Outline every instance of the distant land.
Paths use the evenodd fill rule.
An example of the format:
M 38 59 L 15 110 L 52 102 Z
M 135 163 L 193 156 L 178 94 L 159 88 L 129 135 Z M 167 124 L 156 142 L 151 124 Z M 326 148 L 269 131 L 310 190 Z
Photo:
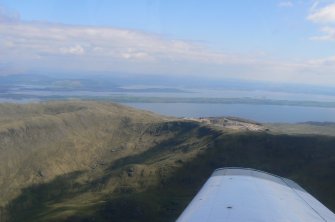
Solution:
M 115 102 L 129 105 L 138 108 L 176 117 L 200 117 L 229 115 L 252 119 L 262 122 L 294 122 L 317 121 L 335 121 L 332 111 L 335 107 L 335 88 L 314 86 L 265 83 L 248 81 L 226 80 L 216 81 L 212 80 L 200 81 L 196 78 L 188 79 L 184 77 L 173 77 L 141 76 L 141 78 L 125 75 L 110 76 L 106 75 L 91 76 L 75 75 L 71 76 L 59 75 L 50 76 L 46 75 L 12 75 L 8 76 L 0 76 L 0 102 L 19 103 L 80 99 L 81 100 Z
M 60 76 L 57 78 L 44 75 L 12 75 L 8 76 L 0 76 L 0 101 L 22 102 L 75 99 L 103 100 L 124 103 L 197 103 L 220 104 L 245 104 L 294 106 L 335 108 L 335 88 L 327 87 L 307 86 L 285 85 L 239 81 L 235 80 L 209 81 L 200 81 L 202 85 L 197 85 L 196 81 L 192 79 L 181 81 L 177 84 L 177 80 L 153 77 L 143 77 L 139 79 L 136 78 L 124 77 L 92 76 L 80 77 L 75 76 L 69 77 L 64 77 Z M 206 88 L 218 90 L 213 92 L 207 92 Z
M 66 95 L 62 96 L 58 95 L 46 96 L 30 95 L 14 94 L 2 93 L 0 95 L 0 99 L 11 99 L 14 101 L 20 102 L 20 100 L 31 100 L 42 101 L 57 100 L 76 99 L 108 101 L 123 103 L 195 103 L 202 104 L 200 103 L 215 104 L 243 104 L 266 105 L 276 105 L 291 106 L 314 107 L 335 108 L 335 102 L 311 101 L 303 101 L 281 100 L 264 99 L 246 98 L 194 98 L 172 97 L 158 97 L 136 96 L 126 96 L 122 95 L 118 96 L 91 96 L 87 95 L 83 96 L 72 96 Z M 142 92 L 178 92 L 173 89 L 143 89 Z M 136 91 L 132 90 L 131 93 Z
M 245 104 L 268 105 L 276 105 L 295 106 L 318 107 L 324 107 L 335 108 L 335 102 L 330 102 L 308 101 L 303 101 L 281 100 L 262 99 L 246 98 L 183 98 L 161 97 L 146 97 L 124 96 L 113 96 L 115 97 L 110 97 L 104 98 L 115 102 L 126 103 L 185 103 L 197 103 L 220 104 Z M 96 97 L 96 99 L 104 99 L 100 97 Z

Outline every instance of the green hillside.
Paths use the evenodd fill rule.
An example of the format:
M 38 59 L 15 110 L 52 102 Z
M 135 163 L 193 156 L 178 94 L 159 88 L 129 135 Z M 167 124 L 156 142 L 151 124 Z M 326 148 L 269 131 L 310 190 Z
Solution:
M 23 105 L 0 104 L 0 205 L 1 221 L 174 221 L 210 175 L 214 169 L 227 166 L 251 167 L 293 179 L 332 210 L 335 210 L 335 137 L 318 135 L 286 135 L 277 131 L 273 134 L 271 130 L 264 132 L 241 132 L 222 129 L 194 121 L 168 118 L 118 105 L 107 103 L 73 101 Z

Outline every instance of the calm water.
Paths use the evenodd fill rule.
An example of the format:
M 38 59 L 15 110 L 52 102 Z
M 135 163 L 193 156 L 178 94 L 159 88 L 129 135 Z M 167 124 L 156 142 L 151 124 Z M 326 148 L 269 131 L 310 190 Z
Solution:
M 152 111 L 164 115 L 180 117 L 196 117 L 235 116 L 250 119 L 261 122 L 286 122 L 293 123 L 298 122 L 315 121 L 322 122 L 326 121 L 335 122 L 335 108 L 304 107 L 292 106 L 266 105 L 229 104 L 204 104 L 182 103 L 126 103 L 126 105 L 141 109 Z

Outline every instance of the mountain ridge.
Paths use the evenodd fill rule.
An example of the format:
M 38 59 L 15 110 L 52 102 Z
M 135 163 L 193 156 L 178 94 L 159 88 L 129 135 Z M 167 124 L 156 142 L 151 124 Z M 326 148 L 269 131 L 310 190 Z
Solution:
M 335 201 L 331 198 L 335 193 L 335 176 L 331 169 L 335 162 L 335 138 L 330 136 L 302 135 L 287 135 L 264 130 L 257 131 L 229 129 L 222 126 L 238 123 L 238 119 L 210 118 L 204 122 L 156 115 L 156 114 L 106 102 L 66 101 L 23 105 L 7 104 L 0 105 L 0 201 L 0 221 L 146 221 L 173 221 L 194 195 L 214 169 L 225 166 L 235 166 L 256 168 L 295 180 L 330 207 L 335 210 Z M 266 127 L 243 119 L 246 124 L 255 124 L 259 127 Z

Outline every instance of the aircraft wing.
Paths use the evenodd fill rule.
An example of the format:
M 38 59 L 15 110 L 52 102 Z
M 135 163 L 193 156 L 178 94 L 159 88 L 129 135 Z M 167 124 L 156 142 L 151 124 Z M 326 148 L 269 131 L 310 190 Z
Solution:
M 192 201 L 177 220 L 177 222 L 335 222 L 335 214 L 297 184 L 291 180 L 253 169 L 239 168 L 220 168 L 215 171 Z

